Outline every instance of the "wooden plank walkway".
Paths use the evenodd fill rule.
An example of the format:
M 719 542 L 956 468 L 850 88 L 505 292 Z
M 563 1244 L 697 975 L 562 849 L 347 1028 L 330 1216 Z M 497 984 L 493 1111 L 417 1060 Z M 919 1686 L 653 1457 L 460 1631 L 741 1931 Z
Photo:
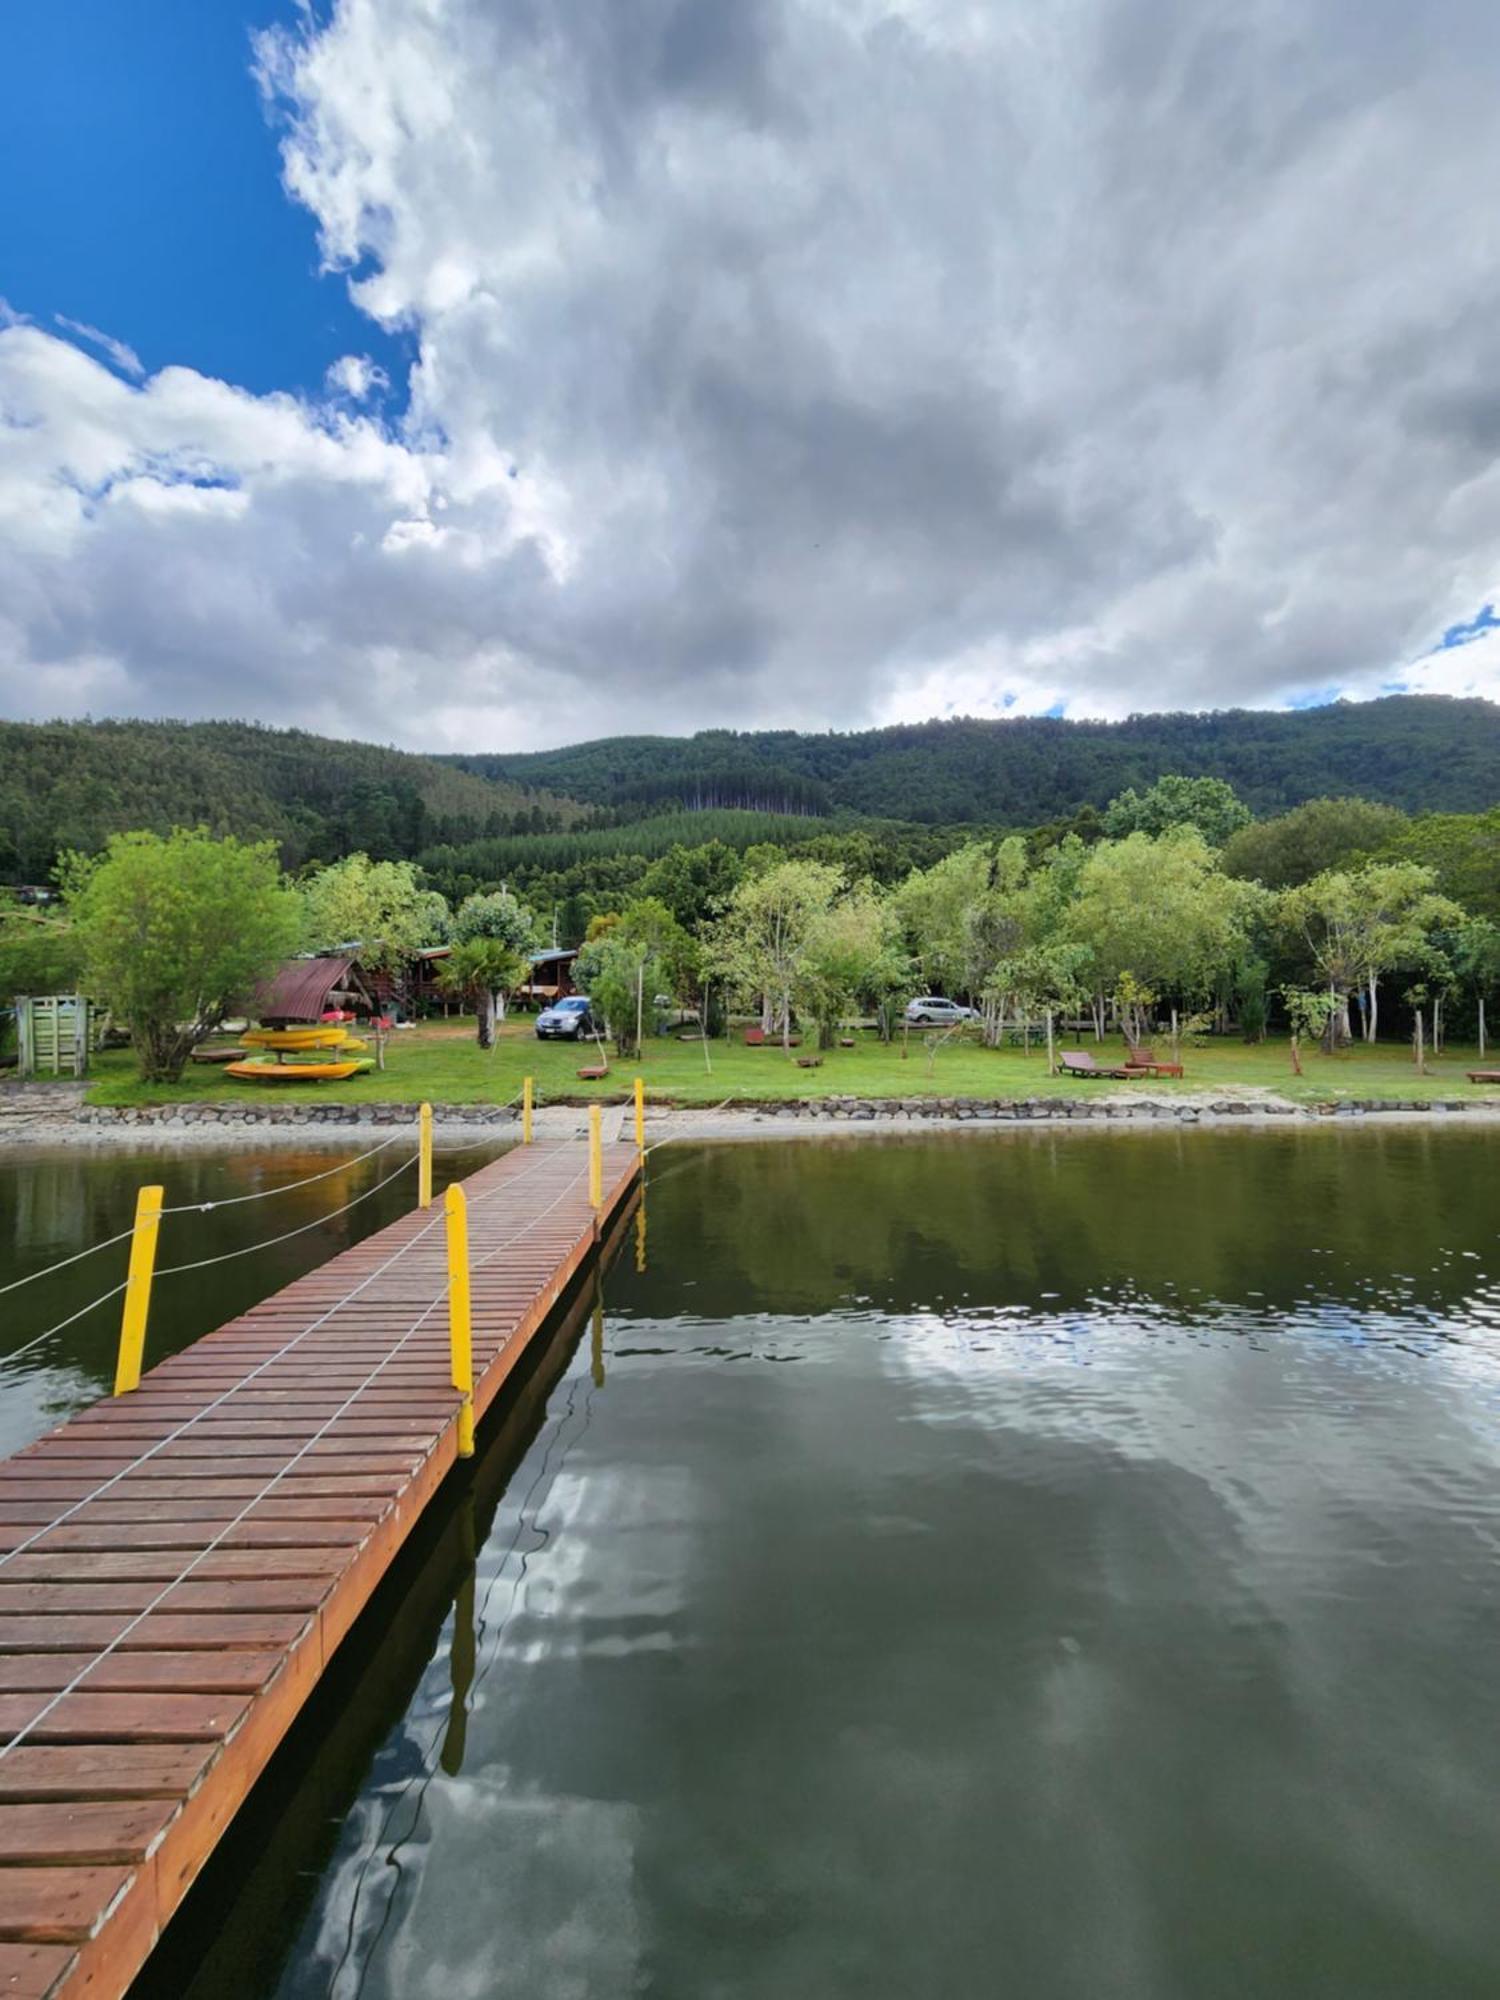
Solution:
M 0 1466 L 0 1996 L 121 1995 L 456 1458 L 457 1396 L 450 1386 L 443 1211 L 440 1202 L 369 1237 L 147 1374 L 136 1393 L 96 1404 Z M 476 1410 L 482 1415 L 596 1241 L 582 1144 L 521 1147 L 468 1178 Z M 626 1199 L 639 1171 L 634 1147 L 604 1148 L 604 1217 Z

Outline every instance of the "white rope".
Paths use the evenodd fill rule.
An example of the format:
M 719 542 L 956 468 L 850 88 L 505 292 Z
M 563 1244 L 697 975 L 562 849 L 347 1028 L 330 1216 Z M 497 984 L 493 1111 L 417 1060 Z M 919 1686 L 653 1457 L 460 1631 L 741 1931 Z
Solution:
M 406 1133 L 397 1133 L 368 1151 L 300 1180 L 238 1196 L 203 1202 L 183 1203 L 160 1210 L 161 1217 L 190 1213 L 207 1213 L 221 1208 L 278 1196 L 321 1181 L 375 1156 L 406 1137 Z M 0 1286 L 0 1297 L 129 1239 L 134 1228 L 128 1228 L 120 1233 Z
M 0 1365 L 7 1364 L 19 1358 L 43 1342 L 66 1328 L 100 1305 L 120 1295 L 126 1288 L 128 1279 L 121 1282 L 53 1326 L 34 1336 L 19 1347 L 0 1355 Z
M 188 1213 L 208 1213 L 222 1208 L 279 1196 L 327 1179 L 379 1154 L 409 1135 L 399 1131 L 366 1152 L 341 1161 L 319 1172 L 295 1181 L 241 1195 L 202 1202 L 191 1202 L 165 1208 L 160 1212 L 163 1216 Z
M 417 1161 L 419 1154 L 412 1154 L 390 1173 L 340 1207 L 279 1235 L 209 1257 L 159 1269 L 155 1275 L 162 1277 L 205 1268 L 276 1246 L 311 1230 L 322 1227 L 380 1191 Z
M 19 1745 L 72 1693 L 98 1664 L 111 1655 L 136 1628 L 220 1546 L 226 1536 L 256 1508 L 347 1412 L 356 1400 L 374 1383 L 443 1302 L 449 1288 L 446 1278 L 436 1297 L 427 1305 L 389 1351 L 281 1469 L 254 1495 L 232 1519 L 224 1524 L 176 1577 L 164 1584 L 146 1606 L 130 1618 L 126 1625 L 76 1672 L 70 1681 L 47 1701 L 34 1717 L 0 1748 L 0 1761 Z M 472 1266 L 479 1269 L 537 1225 L 569 1195 L 583 1177 L 583 1170 L 572 1178 L 548 1206 Z M 426 1234 L 426 1228 L 395 1254 L 399 1255 Z M 68 1517 L 63 1514 L 52 1526 Z
M 40 1526 L 11 1551 L 0 1552 L 0 1569 L 15 1556 L 24 1553 L 52 1529 L 62 1525 L 185 1434 L 197 1423 L 209 1416 L 322 1327 L 445 1219 L 441 1210 L 365 1278 L 237 1382 L 50 1521 Z M 475 1209 L 506 1190 L 503 1182 L 473 1203 Z M 566 1194 L 586 1170 L 581 1170 L 562 1192 Z M 555 1201 L 543 1213 L 550 1213 Z
M 96 1253 L 127 1240 L 133 1233 L 133 1229 L 126 1229 L 120 1233 L 12 1281 L 0 1287 L 0 1297 L 42 1277 L 51 1275 Z

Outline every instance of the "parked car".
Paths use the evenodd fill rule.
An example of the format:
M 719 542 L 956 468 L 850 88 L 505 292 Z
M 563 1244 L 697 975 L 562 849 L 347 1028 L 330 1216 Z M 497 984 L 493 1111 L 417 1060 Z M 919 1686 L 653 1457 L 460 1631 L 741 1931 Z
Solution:
M 578 1040 L 595 1034 L 596 1026 L 589 998 L 583 995 L 571 995 L 542 1010 L 536 1017 L 535 1034 L 542 1039 L 560 1038 Z
M 945 998 L 933 996 L 923 996 L 912 999 L 907 1005 L 905 1016 L 908 1025 L 925 1025 L 949 1027 L 980 1018 L 977 1010 Z

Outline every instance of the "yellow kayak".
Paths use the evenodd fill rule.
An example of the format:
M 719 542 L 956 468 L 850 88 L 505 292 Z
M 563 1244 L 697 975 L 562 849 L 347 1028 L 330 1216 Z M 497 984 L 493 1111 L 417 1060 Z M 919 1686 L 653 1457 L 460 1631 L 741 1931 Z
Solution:
M 238 1079 L 263 1083 L 301 1083 L 345 1080 L 372 1067 L 368 1058 L 355 1060 L 288 1062 L 284 1063 L 260 1061 L 233 1062 L 225 1066 L 222 1073 Z
M 240 1038 L 245 1044 L 276 1052 L 299 1052 L 343 1048 L 350 1040 L 348 1029 L 337 1025 L 276 1029 L 260 1028 L 247 1031 Z

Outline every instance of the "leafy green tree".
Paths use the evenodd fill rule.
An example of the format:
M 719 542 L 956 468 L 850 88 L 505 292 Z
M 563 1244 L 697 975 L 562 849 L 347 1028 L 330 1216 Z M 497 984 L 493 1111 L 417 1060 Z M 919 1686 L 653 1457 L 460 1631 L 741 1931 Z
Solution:
M 81 949 L 77 935 L 67 916 L 0 900 L 0 1004 L 9 1005 L 17 995 L 48 995 L 75 990 L 81 969 Z
M 657 950 L 648 938 L 624 934 L 617 925 L 584 946 L 578 961 L 578 977 L 602 1017 L 620 1058 L 639 1052 L 639 1028 L 654 991 L 664 978 L 664 968 Z
M 1017 836 L 993 846 L 970 842 L 926 869 L 914 871 L 896 890 L 896 905 L 927 991 L 950 997 L 979 995 L 999 957 L 1019 947 L 1022 912 L 1018 901 L 1027 880 L 1025 842 Z
M 784 1048 L 789 1048 L 795 997 L 805 983 L 810 950 L 818 926 L 845 885 L 838 869 L 812 861 L 783 861 L 742 879 L 711 935 L 707 962 L 739 995 L 758 999 L 766 1027 L 780 1023 Z
M 1459 982 L 1469 991 L 1475 1001 L 1479 1055 L 1485 1057 L 1487 1041 L 1486 1005 L 1489 999 L 1500 987 L 1500 924 L 1487 916 L 1465 918 L 1454 930 L 1452 944 L 1452 959 Z
M 366 853 L 357 852 L 316 872 L 303 886 L 308 942 L 312 949 L 325 952 L 347 945 L 356 947 L 366 969 L 398 978 L 417 951 L 446 940 L 449 913 L 444 897 L 422 886 L 413 863 L 402 861 L 373 861 Z
M 88 989 L 129 1026 L 143 1080 L 176 1082 L 192 1049 L 249 999 L 256 984 L 298 947 L 304 918 L 300 900 L 281 875 L 274 842 L 245 845 L 236 839 L 180 829 L 165 838 L 146 832 L 117 835 L 99 857 L 69 856 L 64 865 L 65 890 Z
M 512 894 L 504 890 L 467 896 L 450 918 L 451 951 L 438 976 L 443 989 L 475 1001 L 478 1047 L 488 1050 L 494 1047 L 496 1021 L 504 1019 L 506 996 L 525 976 L 537 931 L 533 913 Z
M 660 900 L 684 929 L 693 930 L 721 912 L 741 877 L 741 862 L 732 848 L 717 839 L 693 847 L 675 846 L 648 867 L 640 884 L 642 897 Z
M 1358 798 L 1317 798 L 1278 816 L 1242 826 L 1225 844 L 1221 862 L 1227 874 L 1279 890 L 1302 885 L 1318 875 L 1373 855 L 1398 837 L 1407 824 L 1403 814 L 1389 806 Z
M 1293 1072 L 1302 1076 L 1301 1047 L 1305 1035 L 1326 1036 L 1337 1009 L 1336 995 L 1330 990 L 1293 987 L 1284 987 L 1281 995 L 1288 1019 L 1290 1035 L 1290 1053 Z
M 985 1001 L 998 1007 L 1002 1034 L 1005 1012 L 1015 1010 L 1029 1045 L 1030 1025 L 1039 1015 L 1048 1021 L 1049 1050 L 1052 1016 L 1074 1012 L 1086 1002 L 1093 957 L 1090 947 L 1056 936 L 1037 940 L 996 962 L 985 990 Z
M 1327 1047 L 1351 1041 L 1350 995 L 1358 989 L 1364 997 L 1364 1038 L 1373 1043 L 1378 1031 L 1379 978 L 1399 965 L 1421 966 L 1430 954 L 1432 932 L 1461 915 L 1456 906 L 1433 891 L 1433 871 L 1414 863 L 1387 863 L 1327 872 L 1281 896 L 1279 908 L 1283 929 L 1300 946 L 1303 962 L 1325 984 L 1335 1003 L 1324 1027 Z
M 888 1003 L 894 995 L 909 990 L 912 969 L 891 899 L 862 883 L 830 903 L 813 921 L 797 985 L 796 1000 L 818 1024 L 820 1047 L 832 1047 L 842 1019 L 860 1002 L 876 1007 L 888 1037 Z
M 1077 874 L 1077 897 L 1068 910 L 1061 931 L 1069 941 L 1089 948 L 1097 992 L 1113 997 L 1134 1036 L 1145 1034 L 1148 996 L 1174 995 L 1190 1004 L 1206 998 L 1242 948 L 1256 892 L 1250 885 L 1230 882 L 1217 867 L 1214 854 L 1199 829 L 1184 824 L 1155 839 L 1140 832 L 1092 847 Z
M 1500 920 L 1500 805 L 1481 812 L 1469 814 L 1426 814 L 1401 823 L 1373 858 L 1411 861 L 1433 869 L 1436 889 L 1460 903 L 1473 914 Z
M 1130 787 L 1111 800 L 1103 815 L 1103 831 L 1108 838 L 1121 839 L 1138 832 L 1156 837 L 1177 826 L 1195 826 L 1211 847 L 1219 848 L 1250 821 L 1250 811 L 1228 783 L 1217 777 L 1166 774 L 1142 793 Z
M 638 897 L 617 914 L 595 919 L 577 965 L 576 978 L 604 1017 L 621 1058 L 637 1051 L 644 1022 L 654 1016 L 654 996 L 662 989 L 684 998 L 695 988 L 701 955 L 697 944 L 662 900 Z

